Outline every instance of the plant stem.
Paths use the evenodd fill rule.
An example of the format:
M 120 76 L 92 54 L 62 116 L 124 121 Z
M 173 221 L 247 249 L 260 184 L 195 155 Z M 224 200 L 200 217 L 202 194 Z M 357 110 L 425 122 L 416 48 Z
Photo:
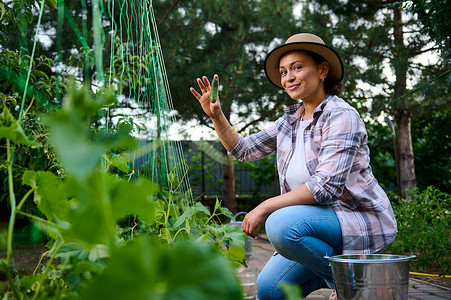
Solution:
M 169 191 L 168 196 L 168 210 L 165 216 L 165 219 L 166 237 L 169 245 L 170 244 L 172 243 L 172 239 L 170 235 L 170 232 L 168 227 L 170 214 L 171 212 L 172 200 L 171 191 Z
M 41 287 L 44 281 L 47 277 L 49 269 L 56 255 L 64 244 L 64 242 L 61 242 L 53 253 L 46 265 L 46 268 L 38 284 L 37 288 L 33 297 L 32 300 L 35 300 L 37 297 L 39 293 Z
M 16 209 L 19 211 L 20 211 L 22 206 L 25 202 L 29 196 L 30 195 L 36 190 L 37 190 L 37 188 L 33 188 L 27 192 L 22 199 L 19 204 L 18 204 Z
M 18 211 L 15 213 L 22 215 L 23 215 L 31 219 L 35 219 L 33 220 L 38 221 L 47 225 L 51 225 L 54 226 L 54 224 L 42 218 L 40 218 L 36 216 L 20 211 Z
M 8 179 L 10 200 L 11 212 L 10 220 L 8 226 L 7 249 L 6 265 L 7 271 L 6 269 L 7 276 L 14 294 L 17 299 L 22 299 L 13 280 L 10 273 L 10 264 L 12 253 L 12 248 L 14 227 L 16 214 L 16 203 L 14 191 L 13 180 L 12 165 L 13 167 L 13 154 L 11 148 L 10 140 L 6 138 L 7 144 L 7 152 L 8 174 Z
M 100 173 L 101 179 L 101 183 L 102 195 L 100 201 L 103 208 L 102 210 L 104 214 L 105 222 L 104 226 L 108 229 L 108 237 L 109 235 L 108 245 L 111 252 L 116 246 L 115 231 L 115 225 L 114 227 L 115 222 L 112 210 L 111 201 L 109 190 L 110 187 L 108 181 L 108 175 L 105 168 L 105 161 L 101 159 L 101 175 Z

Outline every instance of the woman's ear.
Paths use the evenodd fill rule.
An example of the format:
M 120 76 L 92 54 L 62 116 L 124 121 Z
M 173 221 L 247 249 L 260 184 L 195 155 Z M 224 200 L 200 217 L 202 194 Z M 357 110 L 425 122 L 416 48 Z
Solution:
M 330 70 L 330 66 L 328 62 L 326 61 L 325 61 L 320 64 L 320 75 L 322 80 L 324 80 L 327 76 Z

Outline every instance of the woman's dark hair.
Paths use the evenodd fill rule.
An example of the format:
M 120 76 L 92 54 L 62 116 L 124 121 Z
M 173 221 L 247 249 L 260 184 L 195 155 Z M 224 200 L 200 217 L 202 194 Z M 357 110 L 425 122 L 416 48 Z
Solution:
M 340 81 L 332 78 L 328 76 L 325 78 L 324 83 L 324 87 L 327 94 L 335 95 L 339 96 L 342 92 L 343 88 L 343 83 Z M 320 64 L 325 61 L 326 61 L 322 56 L 316 53 L 304 50 L 301 51 L 309 55 L 313 59 L 316 64 Z

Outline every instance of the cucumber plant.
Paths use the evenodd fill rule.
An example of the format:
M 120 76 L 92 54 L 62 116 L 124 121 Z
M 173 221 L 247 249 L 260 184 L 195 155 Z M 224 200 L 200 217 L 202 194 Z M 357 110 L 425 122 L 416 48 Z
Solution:
M 112 295 L 142 299 L 144 294 L 160 299 L 170 299 L 174 296 L 192 299 L 242 299 L 242 291 L 234 269 L 238 263 L 245 264 L 244 233 L 236 226 L 231 226 L 219 221 L 224 218 L 232 218 L 233 214 L 217 202 L 212 212 L 201 204 L 178 193 L 178 187 L 170 185 L 162 194 L 159 185 L 145 179 L 130 180 L 129 173 L 122 177 L 111 171 L 115 164 L 124 164 L 106 155 L 117 149 L 135 150 L 136 140 L 130 135 L 131 127 L 128 123 L 120 124 L 114 133 L 100 130 L 91 126 L 92 117 L 114 101 L 114 97 L 106 91 L 99 94 L 93 99 L 87 87 L 79 89 L 72 87 L 65 96 L 63 110 L 42 116 L 49 129 L 50 140 L 61 162 L 65 174 L 63 178 L 47 171 L 26 171 L 22 179 L 23 184 L 30 187 L 29 192 L 16 204 L 12 182 L 10 181 L 10 199 L 12 208 L 7 240 L 7 258 L 0 260 L 0 267 L 8 277 L 9 285 L 0 286 L 1 299 L 45 299 L 80 298 L 95 299 L 107 292 Z M 49 260 L 44 266 L 37 265 L 35 274 L 14 278 L 11 269 L 12 261 L 14 221 L 18 214 L 28 217 L 40 228 L 48 232 L 52 239 L 47 243 Z M 9 178 L 13 178 L 13 158 L 14 144 L 27 144 L 39 146 L 34 140 L 27 137 L 20 125 L 5 108 L 0 117 L 0 141 L 5 140 L 8 152 Z M 43 216 L 32 215 L 22 210 L 23 204 L 32 197 Z M 132 229 L 121 225 L 126 218 L 131 218 L 135 221 Z M 173 185 L 177 185 L 177 178 L 170 176 Z M 117 287 L 110 290 L 105 287 Z

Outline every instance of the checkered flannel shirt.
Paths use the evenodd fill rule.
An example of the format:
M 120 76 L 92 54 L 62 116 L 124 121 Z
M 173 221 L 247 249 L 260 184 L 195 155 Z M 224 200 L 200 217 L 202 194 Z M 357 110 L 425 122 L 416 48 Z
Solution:
M 311 176 L 306 185 L 320 205 L 330 205 L 336 213 L 341 226 L 344 254 L 361 253 L 376 253 L 395 239 L 397 228 L 395 217 L 389 199 L 373 175 L 369 162 L 369 149 L 367 143 L 367 132 L 364 124 L 356 110 L 339 97 L 328 95 L 315 110 L 310 124 L 305 128 L 303 136 L 305 148 L 307 168 Z M 229 154 L 232 158 L 242 161 L 252 161 L 276 153 L 280 185 L 282 193 L 290 192 L 290 188 L 286 180 L 286 172 L 294 150 L 299 122 L 304 111 L 304 107 L 301 103 L 289 106 L 285 110 L 285 114 L 270 126 L 258 133 L 245 137 L 240 135 L 237 145 Z

